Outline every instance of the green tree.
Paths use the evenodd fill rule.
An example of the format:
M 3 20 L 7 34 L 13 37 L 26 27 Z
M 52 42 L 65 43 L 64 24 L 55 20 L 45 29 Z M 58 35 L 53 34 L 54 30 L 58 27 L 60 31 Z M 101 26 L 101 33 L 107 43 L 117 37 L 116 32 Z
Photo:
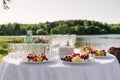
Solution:
M 86 19 L 83 24 L 86 29 L 89 25 L 89 23 Z
M 0 28 L 0 35 L 5 35 L 5 31 L 6 31 L 5 25 L 1 25 Z
M 13 24 L 8 23 L 10 24 L 7 24 L 5 28 L 6 28 L 6 31 L 7 35 L 14 35 L 13 31 L 14 33 L 14 29 L 12 25 Z
M 36 32 L 36 34 L 41 35 L 46 35 L 49 34 L 45 31 L 44 30 L 44 29 L 38 29 Z
M 96 26 L 90 26 L 87 28 L 85 28 L 85 33 L 88 34 L 100 34 L 101 33 L 100 30 L 101 30 L 100 27 Z
M 20 35 L 21 33 L 21 31 L 20 24 L 16 23 L 13 24 L 14 32 L 13 31 L 14 35 Z
M 61 25 L 60 25 L 52 29 L 51 30 L 51 34 L 68 34 L 68 31 L 69 29 L 67 24 L 63 24 Z
M 51 27 L 49 22 L 48 21 L 44 23 L 44 28 L 47 32 L 48 33 L 50 34 L 50 31 Z
M 4 10 L 5 9 L 9 9 L 8 3 L 12 0 L 2 0 Z

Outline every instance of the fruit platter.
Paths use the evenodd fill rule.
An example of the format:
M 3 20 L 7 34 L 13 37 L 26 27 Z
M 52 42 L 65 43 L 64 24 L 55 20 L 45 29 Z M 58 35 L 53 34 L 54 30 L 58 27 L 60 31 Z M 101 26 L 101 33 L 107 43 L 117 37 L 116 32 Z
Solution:
M 29 63 L 42 63 L 49 62 L 50 61 L 47 55 L 43 53 L 37 54 L 32 53 L 30 54 L 26 55 L 28 56 L 23 56 L 22 58 L 22 62 Z
M 81 54 L 77 53 L 73 53 L 69 55 L 65 55 L 65 56 L 61 58 L 62 63 L 69 63 L 76 64 L 87 63 L 93 60 L 93 59 L 89 57 L 89 54 Z
M 105 50 L 100 50 L 93 46 L 87 46 L 85 45 L 80 47 L 80 51 L 81 53 L 90 54 L 90 56 L 98 58 L 96 57 L 106 57 L 107 55 Z
M 44 36 L 40 36 L 42 37 L 34 37 L 33 40 L 34 43 L 49 43 L 50 39 L 51 38 Z
M 90 53 L 92 56 L 97 58 L 98 57 L 106 57 L 107 55 L 106 51 L 104 50 L 93 50 L 95 51 L 91 51 Z
M 91 51 L 95 51 L 97 49 L 95 48 L 97 47 L 93 46 L 84 45 L 80 47 L 80 52 L 83 53 L 88 53 L 88 55 Z

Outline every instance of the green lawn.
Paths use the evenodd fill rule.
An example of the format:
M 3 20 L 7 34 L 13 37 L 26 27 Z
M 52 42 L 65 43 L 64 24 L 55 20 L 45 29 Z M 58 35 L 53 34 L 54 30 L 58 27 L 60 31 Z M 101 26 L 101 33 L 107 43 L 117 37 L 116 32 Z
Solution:
M 24 37 L 14 36 L 0 36 L 0 42 L 4 42 L 13 43 L 19 43 L 24 42 Z
M 24 37 L 16 36 L 0 36 L 0 63 L 2 61 L 3 57 L 7 55 L 8 53 L 8 48 L 7 50 L 9 43 L 23 43 L 24 41 Z
M 3 57 L 7 55 L 8 54 L 8 50 L 6 49 L 0 49 L 0 63 L 2 61 Z

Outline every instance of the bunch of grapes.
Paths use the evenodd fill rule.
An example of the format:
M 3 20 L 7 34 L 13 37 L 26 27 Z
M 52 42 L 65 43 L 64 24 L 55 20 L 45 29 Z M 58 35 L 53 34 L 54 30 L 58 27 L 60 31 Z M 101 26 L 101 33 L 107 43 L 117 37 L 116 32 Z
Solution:
M 61 58 L 61 60 L 66 61 L 72 62 L 72 57 L 70 56 L 64 56 L 66 57 Z

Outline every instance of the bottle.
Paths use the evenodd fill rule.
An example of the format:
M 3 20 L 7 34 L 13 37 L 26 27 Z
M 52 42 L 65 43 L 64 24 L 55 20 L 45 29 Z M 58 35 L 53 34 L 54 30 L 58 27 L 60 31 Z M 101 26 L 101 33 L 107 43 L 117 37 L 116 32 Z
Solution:
M 32 33 L 29 29 L 29 31 L 27 31 L 27 34 L 25 38 L 25 43 L 32 43 Z

